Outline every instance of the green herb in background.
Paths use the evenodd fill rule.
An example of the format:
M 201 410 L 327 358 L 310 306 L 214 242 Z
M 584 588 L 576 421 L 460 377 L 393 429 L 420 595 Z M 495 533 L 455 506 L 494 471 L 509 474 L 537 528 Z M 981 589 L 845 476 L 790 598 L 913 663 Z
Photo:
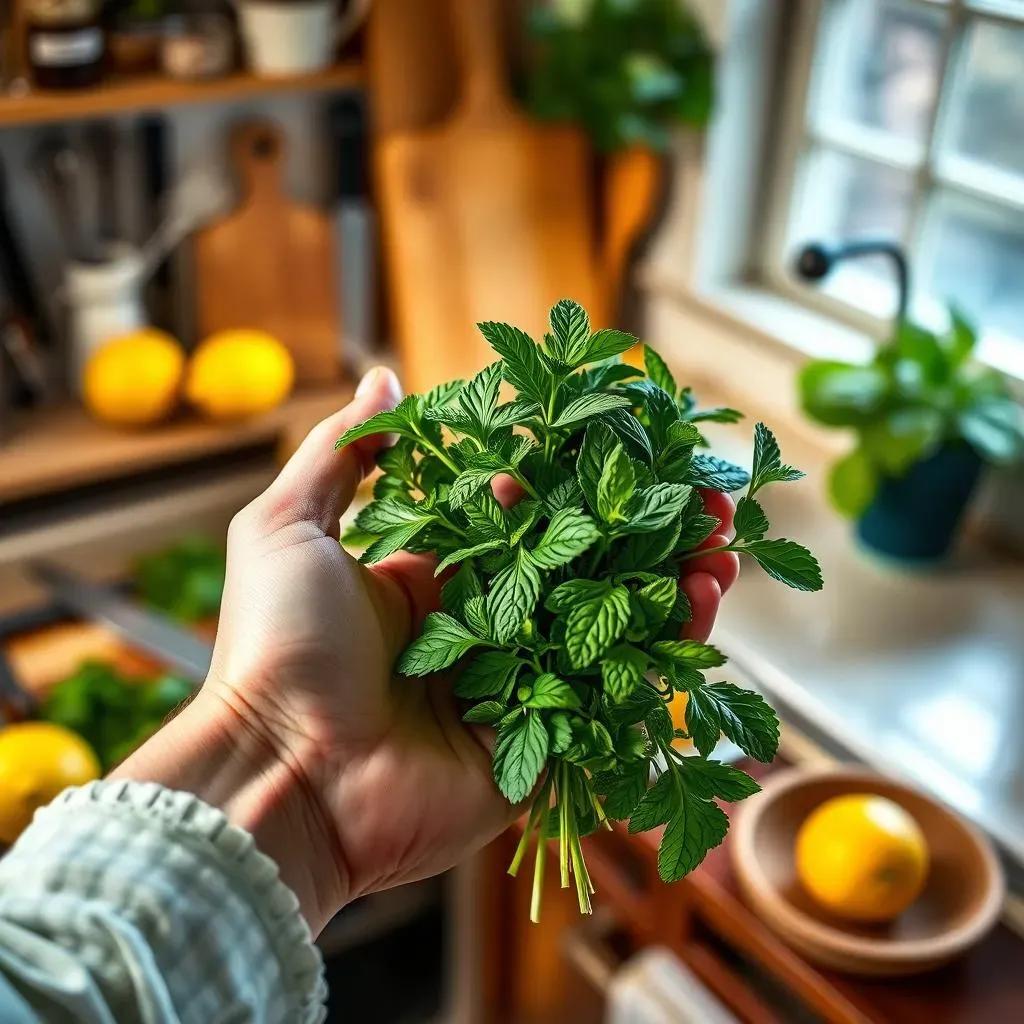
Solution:
M 749 554 L 773 577 L 801 591 L 821 589 L 820 566 L 808 551 L 791 540 L 765 538 L 770 524 L 756 495 L 771 482 L 797 480 L 803 474 L 783 463 L 775 438 L 762 423 L 755 427 L 752 473 L 705 452 L 697 422 L 736 422 L 735 409 L 699 410 L 689 389 L 680 389 L 663 360 L 646 348 L 646 374 L 620 360 L 637 339 L 616 329 L 593 332 L 581 306 L 563 299 L 550 312 L 550 330 L 542 345 L 511 325 L 484 322 L 478 328 L 501 358 L 467 382 L 458 381 L 412 397 L 344 434 L 338 445 L 386 431 L 400 436 L 377 460 L 384 471 L 346 542 L 369 543 L 361 559 L 371 564 L 400 549 L 436 554 L 439 573 L 458 565 L 443 587 L 442 605 L 398 661 L 399 673 L 418 677 L 462 664 L 455 692 L 469 703 L 465 720 L 495 726 L 494 777 L 502 793 L 514 804 L 532 797 L 527 827 L 510 870 L 518 871 L 533 833 L 559 837 L 562 886 L 574 875 L 581 910 L 589 912 L 592 889 L 579 840 L 611 819 L 629 820 L 632 832 L 667 825 L 658 856 L 663 879 L 679 880 L 725 837 L 728 821 L 714 799 L 739 800 L 759 788 L 743 771 L 710 757 L 722 733 L 755 759 L 770 761 L 779 745 L 778 720 L 760 695 L 704 676 L 726 660 L 714 646 L 678 638 L 691 610 L 679 583 L 680 567 L 721 524 L 706 512 L 701 488 L 730 493 L 749 485 L 736 510 L 736 538 L 718 549 Z M 501 473 L 512 477 L 524 492 L 520 503 L 505 509 L 494 497 L 490 484 Z M 686 693 L 685 733 L 674 729 L 667 703 L 677 694 Z M 538 842 L 532 916 L 538 918 L 546 844 Z M 685 757 L 671 745 L 679 735 L 691 738 L 699 754 Z M 502 379 L 519 393 L 513 401 L 499 401 Z
M 226 558 L 224 548 L 201 536 L 184 538 L 169 548 L 141 558 L 134 569 L 138 595 L 141 600 L 185 623 L 192 623 L 215 617 L 219 610 L 225 580 Z
M 582 126 L 597 149 L 607 152 L 639 144 L 666 149 L 674 125 L 705 126 L 713 106 L 714 58 L 698 23 L 679 0 L 564 0 L 560 3 L 537 5 L 531 13 L 530 30 L 535 52 L 525 83 L 526 103 L 532 114 L 541 120 L 570 121 Z
M 892 340 L 878 348 L 870 363 L 860 365 L 831 361 L 811 361 L 801 372 L 799 386 L 804 413 L 825 427 L 850 429 L 856 436 L 855 448 L 833 466 L 829 482 L 830 497 L 838 511 L 857 518 L 872 503 L 883 477 L 901 478 L 916 464 L 948 445 L 969 445 L 985 462 L 1007 465 L 1024 457 L 1024 415 L 998 373 L 970 361 L 978 340 L 975 327 L 954 309 L 949 330 L 941 335 L 909 322 L 900 323 Z
M 104 772 L 109 770 L 157 730 L 173 710 L 193 692 L 193 686 L 184 680 L 169 674 L 154 680 L 136 680 L 125 676 L 112 666 L 102 662 L 84 662 L 74 674 L 52 688 L 40 708 L 40 718 L 63 726 L 81 735 L 93 748 L 100 760 Z

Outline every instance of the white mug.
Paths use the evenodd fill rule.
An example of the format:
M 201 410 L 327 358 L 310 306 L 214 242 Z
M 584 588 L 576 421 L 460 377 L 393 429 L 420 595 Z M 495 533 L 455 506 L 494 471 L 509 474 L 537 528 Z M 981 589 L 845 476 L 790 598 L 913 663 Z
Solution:
M 352 36 L 368 15 L 372 0 L 352 0 L 347 10 L 339 17 L 337 0 L 238 0 L 240 27 L 249 66 L 257 74 L 269 77 L 286 77 L 312 73 L 329 67 L 336 47 Z

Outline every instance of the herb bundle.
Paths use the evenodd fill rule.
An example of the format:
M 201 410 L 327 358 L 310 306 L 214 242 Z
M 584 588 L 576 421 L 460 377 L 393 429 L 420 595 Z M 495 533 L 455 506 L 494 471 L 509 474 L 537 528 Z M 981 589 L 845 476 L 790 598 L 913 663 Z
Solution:
M 659 851 L 659 873 L 666 882 L 681 879 L 723 840 L 729 823 L 714 798 L 734 802 L 757 791 L 757 784 L 739 769 L 710 757 L 722 733 L 757 760 L 769 761 L 778 750 L 779 720 L 760 695 L 727 682 L 707 682 L 704 673 L 725 663 L 714 646 L 678 638 L 691 610 L 679 583 L 680 568 L 721 525 L 705 511 L 702 490 L 733 492 L 749 486 L 736 508 L 734 540 L 716 549 L 747 553 L 777 580 L 804 592 L 822 588 L 821 570 L 811 553 L 791 540 L 765 538 L 770 523 L 755 495 L 768 483 L 800 479 L 801 472 L 783 464 L 775 438 L 763 424 L 756 425 L 752 473 L 705 452 L 701 421 L 737 422 L 742 414 L 728 407 L 700 411 L 689 388 L 679 388 L 660 356 L 645 348 L 646 373 L 620 361 L 637 340 L 620 330 L 592 330 L 581 306 L 564 299 L 550 311 L 550 330 L 541 345 L 509 324 L 480 323 L 479 330 L 501 358 L 474 377 L 411 396 L 344 434 L 338 446 L 385 431 L 399 436 L 377 459 L 383 473 L 345 542 L 367 544 L 361 560 L 372 564 L 401 549 L 437 555 L 439 573 L 451 573 L 442 590 L 442 611 L 433 613 L 398 662 L 398 673 L 419 677 L 461 665 L 454 692 L 468 703 L 465 721 L 495 726 L 494 781 L 513 804 L 532 799 L 524 833 L 509 872 L 516 874 L 536 833 L 532 919 L 538 919 L 548 837 L 559 840 L 559 867 L 563 888 L 574 878 L 581 911 L 589 912 L 592 887 L 579 840 L 611 821 L 628 819 L 631 833 L 666 825 Z M 503 508 L 490 487 L 499 474 L 511 477 L 523 491 L 522 501 Z M 686 693 L 685 730 L 675 729 L 667 703 Z M 672 745 L 676 738 L 689 738 L 698 753 L 685 756 Z M 502 380 L 518 392 L 514 400 L 501 402 Z

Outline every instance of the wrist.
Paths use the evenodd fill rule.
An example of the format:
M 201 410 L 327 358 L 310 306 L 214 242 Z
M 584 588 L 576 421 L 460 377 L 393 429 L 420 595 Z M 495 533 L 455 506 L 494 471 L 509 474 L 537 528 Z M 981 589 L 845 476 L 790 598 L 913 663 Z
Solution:
M 298 741 L 278 744 L 247 722 L 245 714 L 206 685 L 178 715 L 109 774 L 109 778 L 156 782 L 172 789 L 187 791 L 223 811 L 230 822 L 251 833 L 259 850 L 277 862 L 282 880 L 294 891 L 314 936 L 347 900 L 348 882 L 337 832 L 309 776 L 315 753 Z

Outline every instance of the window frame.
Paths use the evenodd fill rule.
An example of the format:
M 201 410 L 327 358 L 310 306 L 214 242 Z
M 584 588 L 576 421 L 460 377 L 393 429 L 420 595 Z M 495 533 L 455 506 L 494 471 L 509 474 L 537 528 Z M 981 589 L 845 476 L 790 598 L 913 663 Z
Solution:
M 988 175 L 990 187 L 985 187 L 977 168 L 961 157 L 957 174 L 957 160 L 942 156 L 937 145 L 948 127 L 956 81 L 945 85 L 945 76 L 964 74 L 963 48 L 969 43 L 967 28 L 972 19 L 1024 29 L 1024 21 L 1004 13 L 969 7 L 966 0 L 900 0 L 908 6 L 946 14 L 940 54 L 942 76 L 920 148 L 910 145 L 903 156 L 878 151 L 871 153 L 849 142 L 849 134 L 821 128 L 811 107 L 815 65 L 823 17 L 828 0 L 794 0 L 772 67 L 779 98 L 771 144 L 765 147 L 761 206 L 751 244 L 746 280 L 819 315 L 877 338 L 885 335 L 892 320 L 795 279 L 791 272 L 790 219 L 804 156 L 815 148 L 875 161 L 876 165 L 911 174 L 912 200 L 907 230 L 901 242 L 911 254 L 933 228 L 927 205 L 948 196 L 956 201 L 992 203 L 1024 217 L 1024 187 L 1008 191 L 998 190 L 998 172 Z M 1012 376 L 1024 379 L 1024 337 L 1012 338 L 992 332 L 983 337 L 978 357 Z M 926 314 L 941 324 L 943 311 L 929 309 Z M 862 138 L 871 137 L 868 128 Z

